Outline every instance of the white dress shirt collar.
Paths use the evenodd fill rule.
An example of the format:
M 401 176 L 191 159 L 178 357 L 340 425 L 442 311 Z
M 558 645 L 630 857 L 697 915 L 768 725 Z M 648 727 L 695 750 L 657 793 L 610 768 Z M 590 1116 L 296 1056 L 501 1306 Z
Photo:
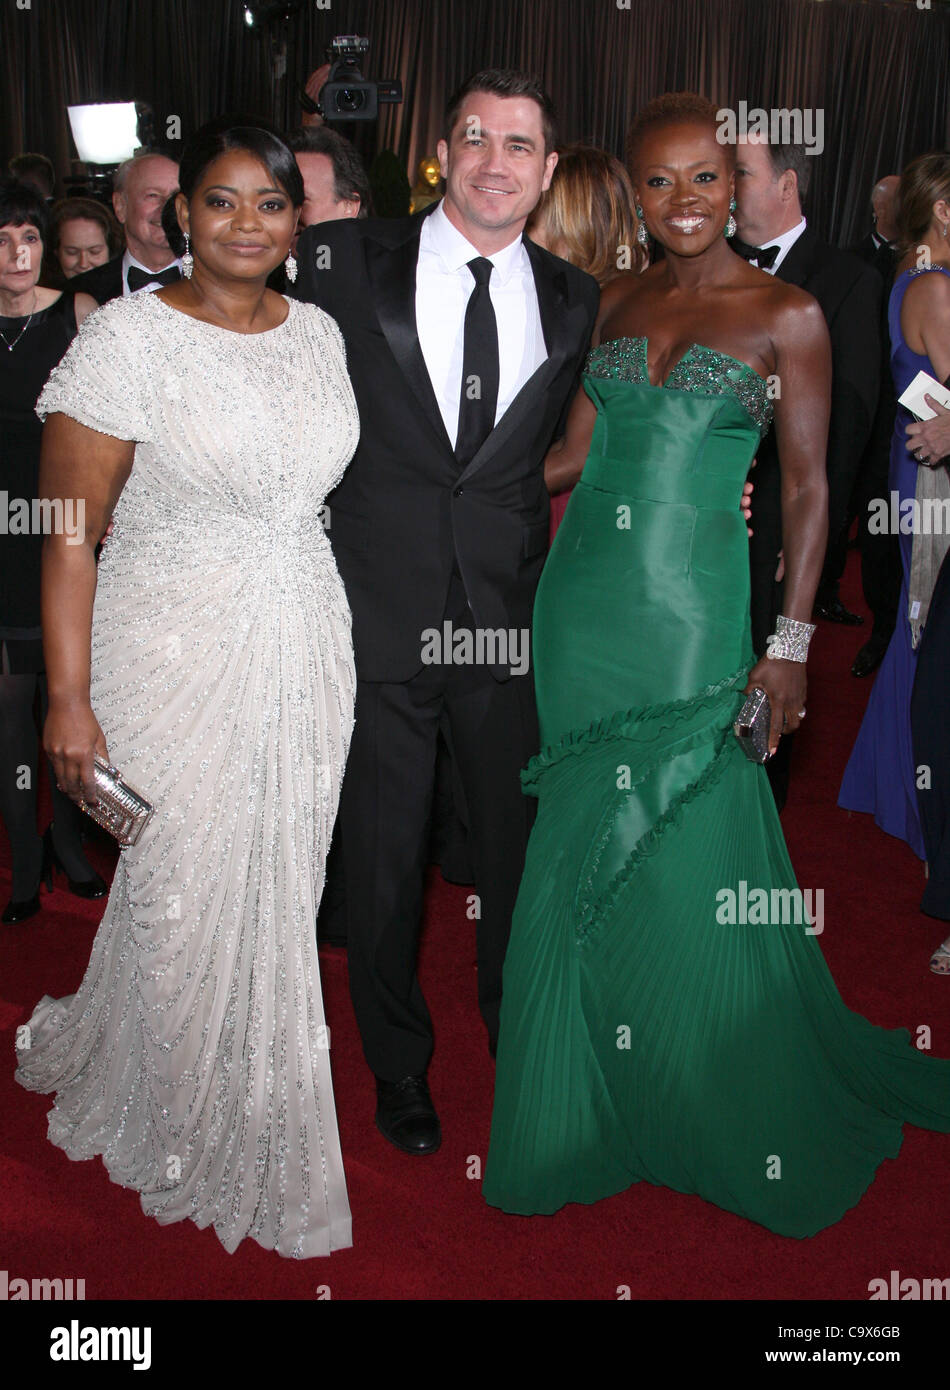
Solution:
M 434 211 L 425 219 L 422 230 L 428 249 L 439 255 L 447 270 L 454 273 L 482 254 L 451 222 L 444 210 L 441 199 Z M 522 268 L 526 256 L 520 231 L 511 243 L 487 257 L 493 264 L 492 284 L 505 284 L 514 273 Z
M 772 265 L 767 272 L 774 275 L 788 254 L 792 247 L 800 237 L 806 228 L 806 220 L 803 216 L 801 221 L 794 227 L 767 242 L 768 246 L 779 246 L 779 251 Z
M 124 297 L 129 297 L 131 292 L 128 286 L 128 270 L 134 265 L 144 273 L 149 275 L 163 273 L 160 271 L 156 272 L 141 263 L 126 248 L 122 260 L 122 292 Z M 163 270 L 167 269 L 172 265 L 177 265 L 181 270 L 181 260 L 173 256 Z M 149 287 L 143 285 L 142 290 L 138 290 L 134 293 L 139 293 Z

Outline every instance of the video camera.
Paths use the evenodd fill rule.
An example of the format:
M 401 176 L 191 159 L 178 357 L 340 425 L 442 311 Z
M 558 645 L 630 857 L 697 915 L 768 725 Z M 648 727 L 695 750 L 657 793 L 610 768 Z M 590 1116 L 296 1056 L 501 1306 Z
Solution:
M 326 51 L 332 64 L 329 78 L 319 94 L 317 109 L 326 121 L 374 120 L 378 118 L 380 103 L 400 103 L 403 98 L 401 81 L 393 79 L 373 82 L 363 78 L 359 65 L 364 55 L 369 52 L 370 39 L 352 35 L 334 37 Z

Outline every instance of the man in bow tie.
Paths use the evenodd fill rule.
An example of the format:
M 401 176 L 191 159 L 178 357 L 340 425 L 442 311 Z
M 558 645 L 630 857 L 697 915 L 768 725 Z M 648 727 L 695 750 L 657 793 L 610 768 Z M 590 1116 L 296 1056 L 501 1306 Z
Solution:
M 802 214 L 813 160 L 803 145 L 774 145 L 755 134 L 740 137 L 737 152 L 736 183 L 738 250 L 754 264 L 813 295 L 826 317 L 832 345 L 832 395 L 827 454 L 829 493 L 829 539 L 839 536 L 847 520 L 849 503 L 862 453 L 870 434 L 878 396 L 880 365 L 880 317 L 883 286 L 879 276 L 858 258 L 821 240 Z M 782 547 L 781 485 L 775 432 L 771 432 L 758 451 L 751 505 L 752 538 L 750 544 L 752 637 L 757 656 L 762 656 L 781 606 L 781 581 L 776 578 L 778 557 Z M 827 559 L 816 599 L 816 614 L 833 622 L 856 623 L 863 621 L 846 610 L 838 597 L 833 552 Z M 789 756 L 792 740 L 786 737 L 767 768 L 780 810 L 787 794 Z
M 119 166 L 114 176 L 113 207 L 125 233 L 126 248 L 123 254 L 74 278 L 69 288 L 89 294 L 100 304 L 114 298 L 157 288 L 180 278 L 181 264 L 171 250 L 161 223 L 161 215 L 165 202 L 178 188 L 178 164 L 162 153 L 148 152 L 133 157 Z

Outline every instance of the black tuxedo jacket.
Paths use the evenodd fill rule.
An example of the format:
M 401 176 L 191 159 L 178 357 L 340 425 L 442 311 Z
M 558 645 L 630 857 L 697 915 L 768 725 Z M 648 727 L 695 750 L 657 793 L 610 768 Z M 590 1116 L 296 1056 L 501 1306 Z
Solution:
M 850 252 L 872 266 L 878 273 L 888 288 L 892 282 L 897 259 L 896 252 L 884 241 L 879 247 L 875 242 L 872 234 L 868 233 L 860 242 L 849 248 Z
M 821 240 L 808 225 L 775 272 L 778 278 L 805 290 L 817 300 L 828 324 L 832 353 L 831 409 L 827 454 L 829 489 L 829 535 L 845 524 L 851 489 L 873 422 L 879 390 L 882 278 L 854 255 Z M 754 487 L 751 505 L 753 587 L 756 583 L 756 566 L 774 573 L 776 555 L 782 544 L 780 471 L 774 430 L 762 441 L 751 477 Z M 753 638 L 758 652 L 763 642 L 761 631 L 756 631 L 756 596 L 753 592 Z M 759 627 L 771 619 L 760 615 Z
M 78 293 L 87 293 L 100 305 L 123 294 L 122 271 L 123 253 L 118 256 L 75 277 L 70 282 L 70 289 Z
M 344 478 L 329 497 L 329 536 L 352 609 L 357 670 L 361 680 L 402 682 L 420 672 L 424 629 L 441 629 L 451 572 L 457 562 L 477 629 L 530 628 L 534 595 L 547 548 L 549 501 L 543 478 L 544 455 L 562 423 L 582 370 L 599 301 L 599 288 L 590 276 L 524 239 L 533 270 L 548 357 L 523 387 L 472 460 L 461 470 L 447 435 L 418 340 L 415 318 L 416 269 L 422 220 L 434 210 L 434 205 L 407 219 L 334 220 L 305 230 L 298 242 L 296 296 L 324 308 L 340 325 L 360 417 L 360 443 Z M 491 664 L 496 679 L 507 679 L 510 667 Z
M 883 289 L 881 308 L 881 368 L 879 401 L 872 430 L 865 452 L 862 468 L 866 467 L 875 455 L 881 461 L 888 458 L 896 411 L 896 394 L 890 367 L 890 341 L 888 317 L 888 305 L 898 259 L 897 252 L 885 243 L 877 247 L 870 233 L 852 248 L 852 252 L 871 266 L 882 277 Z M 887 466 L 885 462 L 883 472 L 886 481 Z

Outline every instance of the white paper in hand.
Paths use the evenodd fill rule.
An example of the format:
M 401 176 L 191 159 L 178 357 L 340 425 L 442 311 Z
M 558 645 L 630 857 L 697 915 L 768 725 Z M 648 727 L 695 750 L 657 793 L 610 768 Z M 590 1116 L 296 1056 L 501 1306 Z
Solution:
M 950 409 L 950 391 L 934 378 L 921 370 L 897 400 L 920 421 L 935 418 L 936 413 L 924 400 L 924 395 L 928 394 L 946 409 Z

